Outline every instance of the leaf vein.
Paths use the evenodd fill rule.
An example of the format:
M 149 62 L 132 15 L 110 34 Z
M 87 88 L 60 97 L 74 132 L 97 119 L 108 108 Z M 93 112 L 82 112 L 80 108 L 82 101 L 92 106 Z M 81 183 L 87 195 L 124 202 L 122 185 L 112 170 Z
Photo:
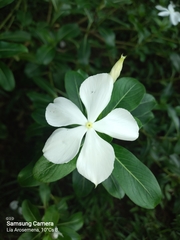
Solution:
M 134 84 L 121 98 L 120 100 L 119 98 L 119 100 L 116 104 L 113 109 L 114 109 L 118 106 L 116 105 L 120 105 L 119 104 L 126 96 L 135 86 L 137 84 Z
M 146 192 L 147 190 L 147 193 L 151 196 L 150 192 L 148 190 L 139 180 L 134 174 L 133 175 L 131 171 L 129 171 L 129 170 L 116 156 L 116 159 L 128 173 L 145 189 Z

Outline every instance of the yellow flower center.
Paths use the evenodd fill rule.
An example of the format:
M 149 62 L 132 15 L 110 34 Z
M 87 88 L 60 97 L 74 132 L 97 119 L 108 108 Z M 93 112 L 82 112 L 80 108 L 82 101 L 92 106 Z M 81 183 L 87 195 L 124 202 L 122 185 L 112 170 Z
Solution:
M 89 129 L 93 127 L 93 123 L 89 122 L 87 122 L 85 126 Z

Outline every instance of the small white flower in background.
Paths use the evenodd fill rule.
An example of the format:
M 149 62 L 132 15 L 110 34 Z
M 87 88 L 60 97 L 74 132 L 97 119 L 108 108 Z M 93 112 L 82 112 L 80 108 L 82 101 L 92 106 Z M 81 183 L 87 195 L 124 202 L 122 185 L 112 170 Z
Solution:
M 172 1 L 171 3 L 170 1 L 170 5 L 169 3 L 168 8 L 163 7 L 159 5 L 156 6 L 156 10 L 157 9 L 162 12 L 157 13 L 159 14 L 157 15 L 164 17 L 169 16 L 170 20 L 170 21 L 173 25 L 177 25 L 178 23 L 179 21 L 180 23 L 180 13 L 174 10 L 175 6 Z
M 61 48 L 65 48 L 66 46 L 66 42 L 65 41 L 61 41 L 59 44 Z
M 87 78 L 81 85 L 79 95 L 86 109 L 87 117 L 83 115 L 79 108 L 71 101 L 63 97 L 59 97 L 54 100 L 54 103 L 51 103 L 47 106 L 45 116 L 47 121 L 51 126 L 58 127 L 66 126 L 74 124 L 78 125 L 77 127 L 69 128 L 59 128 L 55 130 L 46 142 L 43 151 L 45 158 L 51 162 L 58 164 L 62 164 L 67 163 L 73 159 L 78 153 L 84 136 L 85 136 L 82 148 L 79 154 L 76 165 L 79 173 L 97 186 L 98 184 L 102 182 L 110 176 L 113 170 L 114 166 L 115 155 L 113 147 L 99 136 L 96 132 L 104 133 L 114 138 L 131 141 L 136 140 L 139 135 L 139 127 L 130 112 L 122 108 L 113 109 L 107 116 L 100 120 L 97 119 L 110 101 L 113 88 L 113 79 L 111 75 L 106 73 L 102 73 Z M 117 70 L 115 76 L 118 77 Z M 123 61 L 121 61 L 120 68 Z
M 19 207 L 18 210 L 18 212 L 21 216 L 22 214 L 22 207 Z
M 12 210 L 16 210 L 18 207 L 18 202 L 19 201 L 15 200 L 11 202 L 10 205 L 9 205 Z
M 18 210 L 18 212 L 21 216 L 22 214 L 22 208 L 20 207 L 18 207 L 18 201 L 17 200 L 13 200 L 9 205 L 12 210 Z
M 55 227 L 53 234 L 52 232 L 52 237 L 53 239 L 57 239 L 58 237 L 59 236 L 64 237 L 62 233 L 60 232 L 59 231 L 57 227 Z

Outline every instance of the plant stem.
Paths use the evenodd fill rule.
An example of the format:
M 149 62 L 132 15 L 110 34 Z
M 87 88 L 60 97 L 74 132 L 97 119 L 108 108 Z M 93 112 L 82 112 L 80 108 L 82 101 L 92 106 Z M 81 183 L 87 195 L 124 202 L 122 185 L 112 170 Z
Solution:
M 3 28 L 6 23 L 12 16 L 15 10 L 18 9 L 20 4 L 22 0 L 19 0 L 17 4 L 16 4 L 14 8 L 8 15 L 1 24 L 0 27 L 0 29 Z

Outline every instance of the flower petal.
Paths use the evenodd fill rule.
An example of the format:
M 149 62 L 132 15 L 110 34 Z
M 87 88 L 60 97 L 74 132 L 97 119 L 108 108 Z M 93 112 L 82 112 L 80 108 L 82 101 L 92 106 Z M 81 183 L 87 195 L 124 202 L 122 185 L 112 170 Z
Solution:
M 170 14 L 174 12 L 174 7 L 176 6 L 172 3 L 171 2 L 168 6 L 168 11 L 169 9 Z
M 51 162 L 55 163 L 56 164 L 61 164 L 66 163 L 73 159 L 75 157 L 79 150 L 82 139 L 87 130 L 85 126 L 80 126 L 75 128 L 69 129 L 63 128 L 55 130 L 52 134 L 47 140 L 43 149 L 44 157 Z
M 160 11 L 167 11 L 167 8 L 163 7 L 159 5 L 158 5 L 154 7 Z
M 113 87 L 113 81 L 112 77 L 108 74 L 104 73 L 100 74 L 98 74 L 87 78 L 81 85 L 80 90 L 80 96 L 82 101 L 86 108 L 88 117 L 88 121 L 93 122 L 96 120 L 99 115 L 104 109 L 106 107 L 110 100 Z
M 175 12 L 172 14 L 170 14 L 170 20 L 173 25 L 177 25 L 180 20 L 180 13 L 179 12 Z
M 121 108 L 117 108 L 110 112 L 107 116 L 102 119 L 98 121 L 93 124 L 95 130 L 106 134 L 114 138 L 120 139 L 121 140 L 125 140 L 132 141 L 137 139 L 139 135 L 139 128 L 137 123 L 131 113 L 125 109 Z
M 54 100 L 54 103 L 51 103 L 47 106 L 45 116 L 47 121 L 49 125 L 56 127 L 67 126 L 67 125 L 76 124 L 84 125 L 87 121 L 85 117 L 79 109 L 74 103 L 67 99 L 62 97 L 59 97 Z
M 13 200 L 10 204 L 11 205 L 9 205 L 12 210 L 16 210 L 18 207 L 18 201 L 17 200 Z
M 84 144 L 78 158 L 77 163 L 77 169 L 80 174 L 92 182 L 97 186 L 98 184 L 102 182 L 109 177 L 113 170 L 115 157 L 114 151 L 111 145 L 98 136 L 98 134 L 93 130 L 95 129 L 91 129 L 87 131 L 87 132 Z
M 159 13 L 158 12 L 158 16 L 165 17 L 170 15 L 169 11 L 165 10 L 167 11 L 163 11 Z

